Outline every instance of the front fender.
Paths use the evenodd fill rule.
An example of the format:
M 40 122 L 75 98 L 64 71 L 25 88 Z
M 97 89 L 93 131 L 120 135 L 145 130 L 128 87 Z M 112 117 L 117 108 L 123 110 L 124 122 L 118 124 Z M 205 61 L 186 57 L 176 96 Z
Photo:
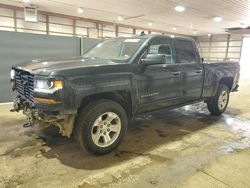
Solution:
M 136 92 L 136 88 L 134 80 L 132 74 L 112 74 L 106 75 L 108 74 L 104 75 L 100 75 L 91 77 L 75 77 L 68 81 L 68 89 L 66 89 L 65 93 L 65 97 L 66 97 L 65 101 L 68 101 L 70 106 L 74 106 L 75 109 L 79 108 L 83 99 L 84 98 L 92 95 L 110 92 L 121 91 L 129 91 L 131 94 L 132 102 L 136 101 L 134 93 Z M 66 99 L 68 95 L 70 99 Z

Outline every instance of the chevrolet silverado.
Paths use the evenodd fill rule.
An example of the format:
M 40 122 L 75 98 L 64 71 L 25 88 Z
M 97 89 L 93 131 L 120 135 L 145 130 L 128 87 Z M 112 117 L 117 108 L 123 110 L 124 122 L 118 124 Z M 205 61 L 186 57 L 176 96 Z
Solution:
M 205 63 L 200 56 L 194 40 L 189 38 L 179 37 L 172 38 L 165 35 L 142 35 L 144 36 L 122 37 L 110 39 L 103 42 L 91 49 L 79 58 L 62 59 L 35 60 L 13 66 L 11 70 L 11 81 L 12 87 L 16 94 L 13 111 L 23 111 L 27 118 L 28 124 L 44 128 L 51 125 L 58 126 L 61 134 L 68 137 L 74 136 L 82 149 L 86 149 L 91 154 L 104 154 L 110 152 L 116 148 L 124 137 L 129 121 L 134 115 L 166 108 L 173 108 L 203 101 L 207 104 L 208 110 L 214 115 L 220 115 L 226 110 L 229 100 L 230 92 L 237 91 L 238 85 L 240 68 L 239 63 L 225 62 Z

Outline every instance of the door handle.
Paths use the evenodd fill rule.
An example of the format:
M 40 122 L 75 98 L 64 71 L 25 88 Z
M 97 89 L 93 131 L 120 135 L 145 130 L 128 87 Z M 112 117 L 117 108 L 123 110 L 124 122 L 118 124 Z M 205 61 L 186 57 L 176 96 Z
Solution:
M 181 72 L 179 71 L 175 72 L 171 72 L 172 75 L 176 76 L 181 74 Z
M 195 73 L 200 74 L 202 71 L 203 70 L 196 70 Z

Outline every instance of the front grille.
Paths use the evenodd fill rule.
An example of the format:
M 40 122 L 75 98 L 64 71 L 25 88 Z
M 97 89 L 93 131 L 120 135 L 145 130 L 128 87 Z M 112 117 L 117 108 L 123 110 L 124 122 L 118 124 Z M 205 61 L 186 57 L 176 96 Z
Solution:
M 35 103 L 34 102 L 33 94 L 34 86 L 34 75 L 30 74 L 29 72 L 17 69 L 15 71 L 15 84 L 16 90 L 19 96 L 27 102 L 31 104 Z

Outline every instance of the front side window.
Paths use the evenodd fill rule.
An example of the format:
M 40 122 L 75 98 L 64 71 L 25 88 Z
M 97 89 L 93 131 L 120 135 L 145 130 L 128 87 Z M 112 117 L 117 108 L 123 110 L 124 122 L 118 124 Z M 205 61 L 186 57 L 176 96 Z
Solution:
M 110 59 L 116 62 L 128 62 L 128 61 L 132 55 L 136 52 L 145 41 L 145 39 L 137 38 L 113 38 L 115 39 L 110 39 L 103 42 L 99 44 L 83 55 L 83 57 L 96 58 Z
M 154 54 L 164 55 L 166 58 L 166 63 L 168 64 L 172 64 L 173 62 L 173 56 L 172 49 L 170 44 L 154 44 L 149 46 L 147 54 L 149 55 Z
M 192 41 L 184 40 L 175 40 L 176 55 L 177 63 L 185 64 L 190 63 L 197 63 L 196 52 L 196 50 L 194 46 Z

